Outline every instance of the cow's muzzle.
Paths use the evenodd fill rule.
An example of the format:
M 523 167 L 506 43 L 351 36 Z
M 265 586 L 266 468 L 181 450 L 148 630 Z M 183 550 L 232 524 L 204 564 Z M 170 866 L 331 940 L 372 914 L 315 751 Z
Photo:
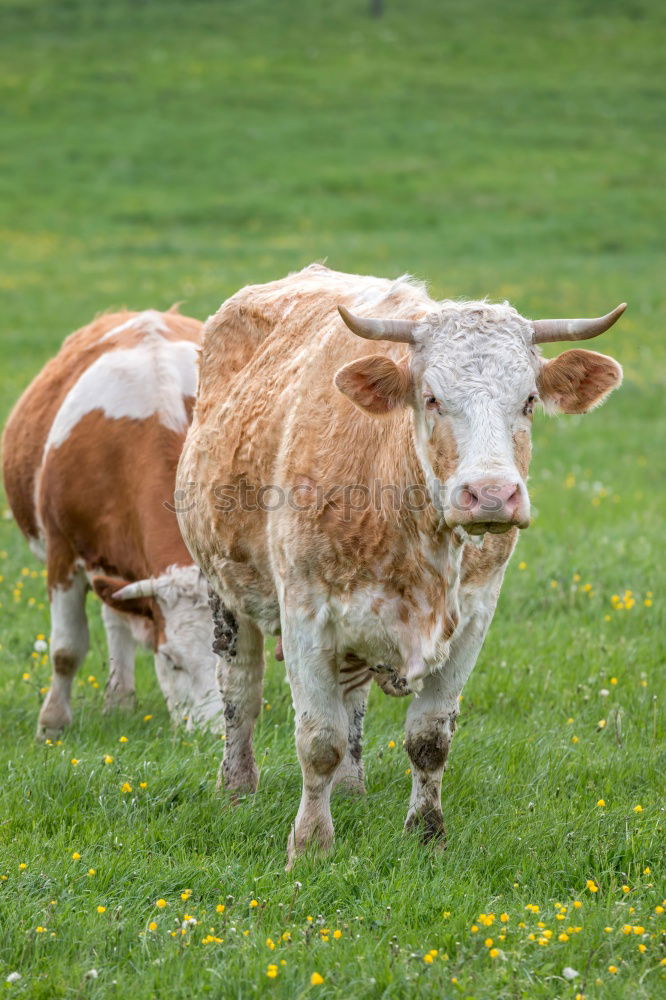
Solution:
M 470 534 L 481 534 L 487 531 L 494 533 L 502 533 L 513 527 L 524 528 L 529 527 L 530 509 L 526 490 L 521 481 L 508 481 L 488 477 L 462 483 L 452 490 L 444 516 L 449 527 L 461 526 Z

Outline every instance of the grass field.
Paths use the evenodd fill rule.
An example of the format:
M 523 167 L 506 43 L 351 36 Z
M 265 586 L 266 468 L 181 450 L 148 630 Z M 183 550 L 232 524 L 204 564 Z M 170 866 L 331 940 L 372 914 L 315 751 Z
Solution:
M 0 0 L 0 81 L 4 121 L 0 166 L 1 405 L 3 414 L 65 335 L 105 307 L 182 307 L 202 319 L 242 283 L 271 279 L 319 258 L 339 269 L 425 277 L 436 295 L 508 297 L 526 315 L 598 315 L 626 298 L 631 308 L 601 346 L 625 365 L 625 384 L 603 409 L 585 418 L 536 419 L 531 488 L 537 515 L 512 562 L 493 627 L 467 689 L 443 794 L 450 848 L 441 854 L 401 832 L 410 788 L 402 734 L 405 705 L 373 691 L 367 725 L 367 798 L 334 802 L 337 842 L 331 857 L 284 874 L 284 847 L 300 793 L 290 700 L 281 665 L 271 661 L 257 739 L 262 781 L 257 796 L 234 809 L 214 794 L 220 739 L 172 731 L 147 658 L 139 666 L 140 709 L 134 717 L 102 717 L 105 645 L 92 598 L 93 643 L 75 690 L 75 724 L 58 746 L 36 746 L 32 736 L 50 670 L 33 643 L 49 629 L 44 580 L 9 518 L 0 522 L 0 993 L 11 998 L 380 998 L 666 998 L 664 671 L 664 485 L 666 356 L 663 232 L 665 11 L 655 0 L 556 0 L 538 5 L 522 0 L 387 0 L 384 19 L 370 20 L 364 0 L 161 1 Z

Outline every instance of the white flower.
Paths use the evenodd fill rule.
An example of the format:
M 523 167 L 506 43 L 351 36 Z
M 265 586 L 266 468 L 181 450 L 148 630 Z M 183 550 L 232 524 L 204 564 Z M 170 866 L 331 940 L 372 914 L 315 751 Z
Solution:
M 16 971 L 9 974 L 6 978 L 6 982 L 12 984 L 10 983 L 15 983 L 21 980 L 22 978 L 21 974 Z
M 610 692 L 608 689 L 602 688 L 599 692 L 600 697 L 604 698 L 609 696 Z
M 562 970 L 562 974 L 564 978 L 570 981 L 575 979 L 580 975 L 578 971 L 572 968 L 567 966 Z
M 93 980 L 98 978 L 98 972 L 94 967 L 85 974 L 84 978 L 87 980 Z
M 39 639 L 34 642 L 33 648 L 35 652 L 42 653 L 46 652 L 48 649 L 48 645 L 46 641 L 42 639 Z

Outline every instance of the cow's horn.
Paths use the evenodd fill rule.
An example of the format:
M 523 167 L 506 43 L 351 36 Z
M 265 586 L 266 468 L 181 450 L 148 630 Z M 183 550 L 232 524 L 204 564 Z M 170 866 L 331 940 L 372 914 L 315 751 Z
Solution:
M 338 310 L 346 326 L 354 333 L 363 338 L 376 341 L 391 341 L 411 344 L 415 344 L 413 332 L 418 322 L 410 320 L 400 320 L 380 319 L 354 316 L 346 307 L 339 305 Z
M 538 344 L 554 342 L 587 340 L 591 339 L 605 332 L 617 321 L 626 309 L 627 303 L 622 303 L 606 315 L 601 317 L 588 319 L 549 319 L 537 320 L 533 322 L 533 343 Z
M 150 578 L 130 583 L 113 593 L 113 599 L 122 601 L 142 597 L 154 597 L 156 592 L 155 581 Z

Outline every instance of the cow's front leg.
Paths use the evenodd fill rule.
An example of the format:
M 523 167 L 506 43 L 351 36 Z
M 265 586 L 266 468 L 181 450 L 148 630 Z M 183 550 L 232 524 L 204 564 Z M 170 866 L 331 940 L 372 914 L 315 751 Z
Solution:
M 117 708 L 132 709 L 136 706 L 135 683 L 135 657 L 136 643 L 132 634 L 128 615 L 117 611 L 102 603 L 102 617 L 106 631 L 109 661 L 109 675 L 104 694 L 104 711 L 109 712 Z
M 223 758 L 218 777 L 218 785 L 235 794 L 257 791 L 259 777 L 253 746 L 254 726 L 260 711 L 263 687 L 264 665 L 263 637 L 261 632 L 248 617 L 233 614 L 224 607 L 224 625 L 222 641 L 219 634 L 218 618 L 214 612 L 216 627 L 216 642 L 214 648 L 219 657 L 217 675 L 224 708 L 225 745 Z
M 458 697 L 452 697 L 441 674 L 434 674 L 425 678 L 422 692 L 410 704 L 407 715 L 406 732 L 406 748 L 412 764 L 412 788 L 409 809 L 405 825 L 406 829 L 420 828 L 424 839 L 445 838 L 445 829 L 441 805 L 441 782 L 455 728 Z
M 330 806 L 330 797 L 335 773 L 346 753 L 348 737 L 348 722 L 333 656 L 324 649 L 325 644 L 315 638 L 311 641 L 302 633 L 296 636 L 287 628 L 283 635 L 284 649 L 296 718 L 296 748 L 302 772 L 302 794 L 299 808 L 288 842 L 288 870 L 297 856 L 312 844 L 326 851 L 332 846 L 334 832 Z

